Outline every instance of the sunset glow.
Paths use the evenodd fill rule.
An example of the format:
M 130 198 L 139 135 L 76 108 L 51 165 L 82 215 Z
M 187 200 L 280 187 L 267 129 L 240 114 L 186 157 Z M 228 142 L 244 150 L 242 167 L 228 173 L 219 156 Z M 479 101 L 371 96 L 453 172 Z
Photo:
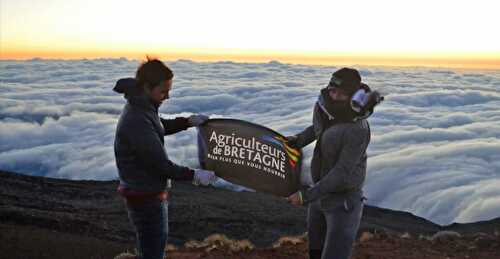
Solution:
M 249 2 L 227 1 L 127 1 L 25 0 L 21 1 L 3 0 L 0 4 L 0 59 L 61 58 L 67 59 L 82 58 L 125 57 L 142 59 L 148 54 L 168 60 L 187 59 L 202 61 L 233 60 L 239 62 L 264 62 L 275 60 L 292 63 L 315 64 L 353 64 L 376 65 L 433 66 L 500 69 L 500 35 L 496 32 L 500 19 L 496 12 L 500 5 L 494 1 L 479 0 L 474 2 L 440 1 L 376 1 L 255 1 Z

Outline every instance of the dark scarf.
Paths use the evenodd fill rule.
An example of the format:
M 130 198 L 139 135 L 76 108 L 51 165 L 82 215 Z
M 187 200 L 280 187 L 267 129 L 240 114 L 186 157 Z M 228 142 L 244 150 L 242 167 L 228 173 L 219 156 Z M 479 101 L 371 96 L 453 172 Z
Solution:
M 352 110 L 350 102 L 350 98 L 345 101 L 333 101 L 329 95 L 327 87 L 321 90 L 321 94 L 318 98 L 317 104 L 322 112 L 322 118 L 324 118 L 324 122 L 326 119 L 327 124 L 332 124 L 344 122 L 353 122 L 357 116 L 356 112 Z

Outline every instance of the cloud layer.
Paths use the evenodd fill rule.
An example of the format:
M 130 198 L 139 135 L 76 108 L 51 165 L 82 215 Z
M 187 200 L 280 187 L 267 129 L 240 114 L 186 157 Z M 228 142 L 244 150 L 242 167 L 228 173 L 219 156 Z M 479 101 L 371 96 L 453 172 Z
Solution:
M 371 118 L 372 140 L 369 148 L 368 175 L 365 189 L 369 204 L 408 211 L 442 224 L 483 220 L 500 217 L 500 71 L 462 71 L 442 69 L 359 67 L 365 82 L 386 95 L 386 100 Z M 53 177 L 76 179 L 113 179 L 117 177 L 112 144 L 116 123 L 125 101 L 122 97 L 111 90 L 117 78 L 132 76 L 139 62 L 122 59 L 99 59 L 70 61 L 56 60 L 0 61 L 0 169 Z M 265 125 L 286 135 L 297 133 L 311 124 L 313 106 L 319 91 L 338 67 L 294 65 L 271 62 L 262 64 L 223 62 L 205 63 L 181 60 L 169 63 L 175 74 L 174 85 L 170 100 L 159 109 L 164 117 L 184 116 L 194 113 L 202 113 L 216 117 L 226 117 L 246 120 Z M 177 163 L 193 167 L 197 166 L 195 131 L 192 129 L 166 138 L 166 146 L 170 156 Z M 308 178 L 312 144 L 304 149 L 304 178 Z

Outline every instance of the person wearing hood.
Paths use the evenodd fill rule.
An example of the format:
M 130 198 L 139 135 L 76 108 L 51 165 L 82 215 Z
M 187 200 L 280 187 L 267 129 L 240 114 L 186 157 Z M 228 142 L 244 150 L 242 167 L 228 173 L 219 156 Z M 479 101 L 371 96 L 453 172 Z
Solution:
M 367 157 L 366 150 L 370 141 L 370 127 L 366 118 L 373 113 L 373 107 L 383 99 L 376 91 L 372 92 L 367 85 L 361 82 L 361 77 L 356 69 L 342 68 L 334 73 L 327 87 L 322 90 L 313 112 L 313 124 L 297 135 L 288 137 L 289 145 L 300 149 L 316 140 L 314 151 L 311 163 L 311 174 L 314 184 L 309 188 L 298 192 L 288 197 L 288 201 L 295 205 L 308 205 L 307 224 L 309 243 L 309 254 L 311 259 L 347 259 L 351 256 L 352 248 L 359 226 L 362 214 L 364 197 L 362 190 L 366 175 Z
M 137 70 L 135 78 L 124 78 L 117 81 L 114 91 L 124 94 L 127 101 L 119 120 L 116 130 L 114 148 L 120 183 L 118 190 L 125 200 L 129 218 L 135 229 L 137 242 L 138 259 L 163 259 L 165 255 L 165 249 L 168 233 L 168 191 L 170 180 L 191 181 L 196 184 L 207 185 L 213 183 L 216 179 L 214 172 L 200 169 L 193 169 L 175 164 L 169 158 L 164 146 L 164 136 L 176 133 L 203 124 L 209 117 L 202 115 L 193 115 L 187 118 L 181 117 L 169 120 L 159 117 L 158 109 L 165 100 L 169 99 L 169 94 L 172 89 L 173 72 L 160 60 L 148 58 L 146 62 L 142 63 Z

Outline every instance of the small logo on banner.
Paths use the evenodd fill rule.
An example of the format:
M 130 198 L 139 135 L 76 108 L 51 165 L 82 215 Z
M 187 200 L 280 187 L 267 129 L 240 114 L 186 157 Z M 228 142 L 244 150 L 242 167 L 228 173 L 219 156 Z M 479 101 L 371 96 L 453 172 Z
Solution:
M 288 140 L 284 138 L 277 136 L 273 138 L 273 137 L 266 135 L 261 138 L 265 141 L 267 141 L 273 143 L 280 146 L 285 150 L 287 155 L 289 159 L 288 160 L 292 168 L 295 169 L 296 166 L 300 158 L 300 152 L 293 148 L 288 145 Z

